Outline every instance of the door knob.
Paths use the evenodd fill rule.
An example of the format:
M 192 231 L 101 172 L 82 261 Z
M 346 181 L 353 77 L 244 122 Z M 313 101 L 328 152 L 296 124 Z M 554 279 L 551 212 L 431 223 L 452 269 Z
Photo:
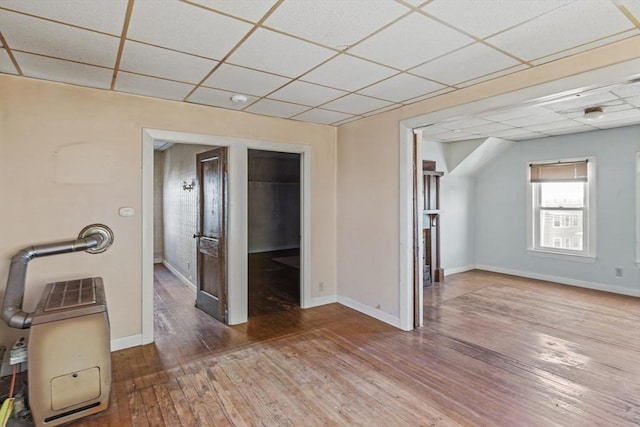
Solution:
M 193 233 L 193 238 L 198 238 L 202 237 L 202 234 L 198 232 L 194 234 Z

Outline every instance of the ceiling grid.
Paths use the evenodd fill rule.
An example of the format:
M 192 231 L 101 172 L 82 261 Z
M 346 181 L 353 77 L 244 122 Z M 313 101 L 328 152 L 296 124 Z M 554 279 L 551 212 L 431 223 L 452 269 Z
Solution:
M 332 125 L 346 123 L 566 57 L 640 34 L 640 0 L 314 0 L 117 0 L 0 0 L 0 72 L 4 73 L 273 116 Z M 529 118 L 473 117 L 452 121 L 424 131 L 444 142 L 488 136 L 520 139 L 640 123 L 637 83 L 633 83 L 632 95 L 624 97 L 604 89 L 612 98 L 599 103 L 606 113 L 604 121 L 585 123 L 580 110 L 594 105 L 596 96 L 583 96 L 584 102 L 563 110 L 561 101 L 531 111 Z M 247 102 L 241 105 L 230 100 L 233 94 L 245 95 Z

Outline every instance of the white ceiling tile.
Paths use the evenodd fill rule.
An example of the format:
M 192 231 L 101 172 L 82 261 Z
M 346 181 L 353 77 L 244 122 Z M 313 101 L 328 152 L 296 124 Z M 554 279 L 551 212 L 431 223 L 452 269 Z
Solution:
M 304 75 L 301 79 L 309 82 L 316 83 L 349 91 L 353 91 L 398 73 L 395 70 L 346 55 L 339 55 L 316 69 Z
M 480 126 L 477 126 L 463 129 L 463 131 L 470 134 L 481 135 L 490 135 L 491 133 L 513 129 L 513 127 L 505 124 L 499 123 L 491 123 Z
M 554 136 L 562 135 L 579 133 L 597 130 L 596 128 L 585 125 L 580 126 L 570 127 L 565 128 L 550 130 L 543 133 Z
M 359 41 L 381 27 L 393 21 L 410 10 L 396 2 L 386 1 L 356 0 L 343 1 L 333 0 L 323 1 L 286 1 L 265 21 L 265 25 L 338 50 L 343 50 Z
M 444 123 L 436 123 L 431 125 L 421 128 L 422 135 L 435 135 L 443 133 L 446 133 L 455 129 L 450 129 L 446 127 L 444 127 Z
M 543 108 L 534 106 L 529 106 L 527 107 L 512 108 L 510 109 L 501 111 L 484 113 L 479 116 L 485 119 L 498 122 L 519 118 L 524 117 L 536 115 L 549 114 L 549 111 Z
M 171 2 L 165 1 L 160 3 L 156 0 L 135 0 L 127 37 L 132 39 L 214 59 L 221 59 L 232 49 L 253 26 L 241 21 L 208 11 L 199 7 L 185 3 L 176 1 Z
M 254 22 L 259 21 L 269 10 L 276 2 L 276 0 L 237 0 L 233 1 L 225 0 L 188 0 L 191 2 L 197 4 L 244 19 Z
M 531 132 L 527 130 L 523 129 L 516 129 L 512 128 L 512 129 L 500 131 L 495 131 L 491 133 L 493 137 L 509 139 L 514 138 L 514 139 L 520 137 L 524 135 L 529 135 Z
M 85 0 L 46 1 L 40 0 L 2 0 L 0 6 L 13 10 L 19 11 L 65 23 L 120 36 L 122 32 L 127 8 L 128 0 L 91 0 L 90 3 Z
M 450 87 L 446 87 L 442 89 L 429 94 L 410 99 L 403 102 L 406 105 L 417 102 L 434 97 L 440 95 L 454 91 L 457 89 Z
M 247 108 L 244 111 L 250 112 L 263 115 L 287 118 L 294 116 L 308 109 L 308 107 L 288 103 L 284 102 L 266 99 L 262 99 Z
M 441 123 L 441 126 L 451 130 L 463 129 L 481 126 L 494 123 L 489 121 L 478 118 L 467 118 L 459 120 L 451 121 Z
M 551 112 L 550 113 L 538 115 L 522 117 L 503 121 L 502 123 L 507 124 L 511 126 L 518 127 L 523 127 L 535 125 L 545 123 L 555 122 L 564 119 L 561 115 Z
M 631 97 L 640 96 L 640 82 L 636 82 L 638 83 L 629 84 L 613 89 L 612 92 L 616 95 L 622 98 L 626 98 Z
M 117 91 L 153 97 L 174 100 L 182 100 L 193 89 L 193 85 L 175 82 L 123 72 L 119 72 L 117 76 L 115 88 L 113 88 Z
M 182 53 L 139 43 L 131 41 L 127 41 L 124 46 L 123 54 L 120 65 L 120 69 L 124 71 L 128 71 L 185 82 L 190 83 L 199 83 L 206 74 L 218 63 L 215 61 Z
M 101 66 L 113 67 L 115 63 L 119 46 L 119 38 L 97 33 L 22 15 L 17 13 L 0 10 L 0 27 L 7 43 L 11 49 L 34 53 Z
M 600 129 L 618 128 L 619 127 L 638 125 L 640 124 L 640 118 L 627 118 L 608 122 L 604 122 L 600 124 L 593 125 Z
M 252 70 L 228 64 L 222 64 L 204 83 L 205 86 L 227 90 L 242 94 L 248 94 L 258 96 L 263 96 L 282 86 L 291 80 L 284 77 Z
M 569 4 L 512 29 L 487 39 L 489 43 L 526 60 L 531 60 L 552 54 L 559 51 L 572 48 L 623 31 L 633 28 L 633 24 L 624 16 L 612 2 L 598 1 L 589 1 L 587 8 L 585 2 L 579 1 Z
M 425 64 L 410 70 L 410 72 L 428 78 L 450 85 L 454 85 L 461 82 L 469 80 L 507 68 L 520 64 L 518 61 L 493 49 L 481 43 L 474 43 L 474 44 L 431 61 Z
M 230 92 L 202 87 L 198 87 L 188 99 L 188 102 L 213 106 L 229 109 L 239 110 L 247 106 L 247 103 L 235 103 L 230 99 L 234 92 Z M 248 103 L 255 102 L 258 98 L 247 95 Z
M 452 25 L 473 35 L 482 38 L 526 21 L 570 2 L 572 0 L 547 0 L 525 1 L 503 0 L 436 0 L 421 8 L 426 12 L 447 22 Z
M 73 84 L 83 86 L 105 89 L 110 87 L 112 76 L 112 71 L 108 69 L 40 56 L 18 52 L 14 52 L 14 55 L 25 76 L 35 78 Z
M 285 76 L 296 77 L 335 55 L 334 51 L 327 49 L 287 36 L 260 27 L 229 58 L 229 62 L 235 64 L 266 71 Z
M 13 64 L 8 54 L 4 48 L 0 48 L 0 73 L 14 74 L 18 74 L 18 73 Z
M 436 91 L 446 86 L 418 77 L 402 73 L 383 81 L 368 87 L 359 91 L 360 94 L 366 95 L 388 100 L 394 102 L 401 102 L 419 96 Z
M 616 2 L 619 6 L 623 6 L 624 7 L 634 16 L 637 21 L 640 21 L 640 0 L 616 0 Z
M 344 121 L 355 116 L 351 115 L 337 112 L 320 109 L 313 109 L 298 115 L 294 117 L 294 119 L 304 121 L 323 124 L 330 124 Z
M 470 134 L 463 131 L 451 131 L 429 137 L 433 140 L 436 140 L 446 142 L 460 141 L 472 139 L 477 138 L 477 135 Z
M 530 131 L 548 133 L 548 132 L 560 129 L 573 128 L 580 125 L 580 123 L 573 120 L 560 120 L 560 121 L 527 126 L 524 128 Z
M 363 57 L 404 70 L 425 62 L 473 42 L 471 38 L 431 19 L 421 14 L 415 12 L 402 19 L 349 50 L 352 54 Z
M 486 81 L 510 74 L 530 68 L 530 66 L 524 64 L 520 64 L 513 67 L 510 67 L 497 72 L 488 74 L 477 78 L 459 83 L 456 85 L 458 88 L 462 88 L 470 86 Z
M 270 95 L 269 98 L 284 101 L 313 106 L 320 105 L 347 94 L 347 92 L 328 88 L 300 81 L 294 81 L 283 88 Z
M 626 102 L 631 105 L 635 107 L 640 107 L 640 95 L 636 96 L 634 96 L 626 98 L 625 99 Z
M 578 94 L 570 96 L 557 102 L 554 102 L 543 105 L 546 109 L 558 112 L 567 112 L 573 110 L 581 110 L 588 107 L 597 106 L 601 105 L 610 101 L 616 101 L 619 99 L 613 94 L 604 90 L 604 92 L 594 92 L 582 94 Z
M 337 111 L 351 114 L 360 115 L 370 111 L 376 110 L 390 105 L 392 103 L 356 94 L 352 94 L 333 101 L 327 104 L 323 105 L 324 108 Z

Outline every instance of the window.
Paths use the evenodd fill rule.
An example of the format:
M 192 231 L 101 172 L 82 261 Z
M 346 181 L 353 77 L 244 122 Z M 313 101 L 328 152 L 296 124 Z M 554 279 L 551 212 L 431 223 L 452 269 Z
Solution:
M 529 169 L 530 218 L 529 225 L 529 250 L 558 254 L 584 256 L 594 256 L 593 238 L 595 234 L 592 229 L 593 215 L 590 208 L 593 204 L 594 174 L 594 158 L 575 160 L 567 160 L 530 164 Z

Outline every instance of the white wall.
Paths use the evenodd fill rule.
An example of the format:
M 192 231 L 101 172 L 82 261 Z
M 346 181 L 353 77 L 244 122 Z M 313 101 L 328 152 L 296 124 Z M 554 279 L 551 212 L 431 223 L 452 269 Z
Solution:
M 422 159 L 436 161 L 436 169 L 445 173 L 440 180 L 440 209 L 441 265 L 445 273 L 445 278 L 449 274 L 472 269 L 475 264 L 475 180 L 473 176 L 451 174 L 446 160 L 448 152 L 452 149 L 454 144 L 447 144 L 423 140 L 422 145 Z
M 630 294 L 640 295 L 640 273 L 635 263 L 635 154 L 640 148 L 640 126 L 628 127 L 532 140 L 517 143 L 478 174 L 476 182 L 476 232 L 477 264 L 480 268 L 558 281 L 564 283 Z M 591 263 L 540 256 L 527 251 L 526 209 L 527 166 L 529 162 L 556 159 L 581 157 L 596 156 L 596 217 L 597 221 L 596 244 L 596 261 Z M 622 268 L 624 273 L 622 278 L 615 277 L 615 268 Z

